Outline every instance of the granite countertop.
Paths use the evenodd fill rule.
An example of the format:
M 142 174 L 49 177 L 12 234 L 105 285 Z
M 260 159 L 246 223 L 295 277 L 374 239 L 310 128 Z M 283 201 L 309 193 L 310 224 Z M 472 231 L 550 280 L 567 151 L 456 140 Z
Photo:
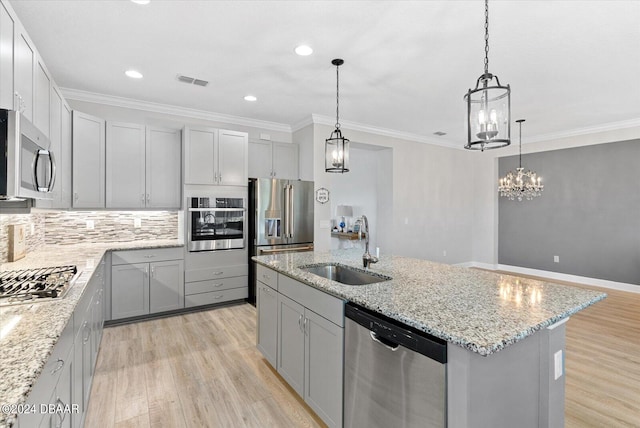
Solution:
M 38 303 L 7 306 L 0 306 L 0 396 L 0 405 L 9 404 L 19 404 L 25 401 L 34 383 L 40 374 L 60 335 L 70 319 L 87 283 L 106 252 L 112 250 L 180 247 L 184 245 L 177 240 L 150 240 L 146 241 L 116 242 L 96 244 L 48 245 L 37 251 L 29 253 L 19 261 L 0 264 L 0 271 L 67 265 L 76 265 L 80 274 L 74 284 L 61 299 Z M 0 412 L 0 427 L 10 425 L 15 415 L 10 415 Z
M 484 356 L 492 354 L 605 298 L 605 293 L 569 286 L 415 259 L 396 256 L 382 256 L 377 264 L 372 265 L 369 271 L 389 276 L 392 280 L 373 284 L 356 286 L 344 285 L 301 270 L 300 266 L 328 262 L 342 264 L 362 269 L 362 249 L 350 249 L 327 252 L 291 253 L 252 257 L 256 262 L 330 294 L 355 303 L 438 337 Z

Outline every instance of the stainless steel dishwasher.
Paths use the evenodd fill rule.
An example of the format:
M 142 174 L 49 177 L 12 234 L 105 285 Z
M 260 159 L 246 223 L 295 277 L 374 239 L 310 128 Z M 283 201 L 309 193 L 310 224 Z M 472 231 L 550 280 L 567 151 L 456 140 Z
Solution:
M 346 321 L 345 325 L 344 428 L 407 428 L 416 427 L 425 428 L 446 427 L 446 368 L 447 352 L 446 341 L 439 339 L 356 305 L 348 303 L 345 308 Z

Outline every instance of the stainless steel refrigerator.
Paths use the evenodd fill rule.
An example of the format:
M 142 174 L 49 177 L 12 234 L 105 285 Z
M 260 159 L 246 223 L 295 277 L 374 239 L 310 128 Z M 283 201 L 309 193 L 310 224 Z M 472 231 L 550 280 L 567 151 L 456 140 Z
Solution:
M 314 183 L 310 181 L 290 180 L 262 178 L 249 179 L 249 221 L 248 228 L 250 249 L 249 254 L 249 301 L 255 305 L 256 278 L 255 274 L 256 266 L 251 257 L 257 255 L 277 254 L 285 252 L 312 251 L 314 238 Z

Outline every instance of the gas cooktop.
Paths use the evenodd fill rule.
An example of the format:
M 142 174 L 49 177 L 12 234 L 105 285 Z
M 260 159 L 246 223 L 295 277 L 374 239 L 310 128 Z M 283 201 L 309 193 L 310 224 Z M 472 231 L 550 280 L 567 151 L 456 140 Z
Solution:
M 74 283 L 78 275 L 78 271 L 76 266 L 60 266 L 21 270 L 0 272 L 0 306 L 6 305 L 46 301 L 57 298 L 61 298 Z

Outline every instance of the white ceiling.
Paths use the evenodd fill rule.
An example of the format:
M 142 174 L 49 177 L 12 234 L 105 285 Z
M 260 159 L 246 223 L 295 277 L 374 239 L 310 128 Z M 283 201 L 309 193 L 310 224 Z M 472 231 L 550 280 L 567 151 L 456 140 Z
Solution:
M 340 119 L 395 130 L 459 147 L 465 142 L 463 96 L 483 71 L 484 43 L 484 1 L 185 1 L 152 0 L 146 7 L 126 1 L 24 1 L 12 0 L 12 4 L 59 86 L 68 88 L 292 125 L 314 114 L 335 117 L 335 69 L 330 62 L 338 56 L 346 61 L 340 69 Z M 640 125 L 640 1 L 495 1 L 490 1 L 490 71 L 512 87 L 512 119 L 526 118 L 523 140 L 584 130 Z M 210 81 L 206 89 L 176 81 L 177 73 Z M 292 49 L 303 42 L 313 47 L 315 53 L 308 57 L 296 56 Z M 123 74 L 130 67 L 143 72 L 144 80 L 132 80 Z M 259 97 L 253 104 L 242 100 L 247 93 Z M 435 130 L 448 133 L 443 138 L 432 135 Z

